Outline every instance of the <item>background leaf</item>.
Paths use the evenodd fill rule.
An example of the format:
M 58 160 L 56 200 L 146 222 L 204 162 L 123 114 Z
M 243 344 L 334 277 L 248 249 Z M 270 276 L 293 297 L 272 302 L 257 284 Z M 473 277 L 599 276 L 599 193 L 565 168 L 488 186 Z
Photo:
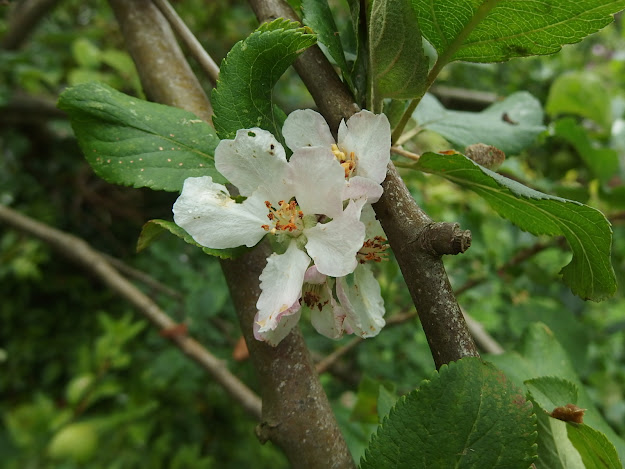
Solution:
M 525 381 L 544 376 L 560 377 L 575 384 L 578 388 L 579 395 L 577 405 L 583 408 L 587 409 L 583 419 L 585 423 L 604 433 L 615 446 L 621 458 L 625 455 L 625 443 L 604 420 L 580 380 L 574 364 L 548 327 L 541 323 L 533 323 L 525 331 L 519 345 L 514 351 L 510 351 L 500 355 L 490 355 L 484 358 L 492 362 L 506 373 L 506 375 L 518 385 L 523 386 Z
M 614 445 L 608 440 L 604 434 L 584 424 L 579 425 L 566 423 L 568 437 L 580 454 L 586 469 L 620 469 L 623 467 L 619 459 Z
M 373 94 L 376 101 L 385 98 L 408 99 L 422 96 L 426 88 L 427 75 L 429 62 L 423 51 L 422 38 L 416 15 L 410 4 L 410 0 L 374 0 L 371 9 L 369 36 L 370 58 L 370 71 L 373 83 Z
M 201 248 L 207 254 L 224 259 L 229 259 L 236 258 L 249 250 L 244 246 L 235 248 L 225 249 L 213 249 L 205 247 L 199 244 L 182 228 L 177 225 L 173 222 L 159 219 L 155 219 L 147 222 L 143 227 L 137 243 L 137 252 L 141 251 L 151 244 L 155 239 L 165 232 L 168 232 L 182 239 L 188 243 Z
M 216 88 L 212 92 L 211 99 L 215 114 L 213 121 L 218 134 L 223 139 L 234 138 L 237 130 L 258 127 L 268 131 L 281 140 L 282 119 L 275 114 L 271 96 L 271 91 L 276 82 L 302 51 L 316 43 L 316 37 L 309 33 L 297 23 L 279 18 L 270 23 L 263 24 L 253 33 L 245 39 L 235 44 L 221 64 L 220 75 Z
M 625 7 L 625 0 L 480 0 L 412 0 L 423 34 L 438 52 L 440 66 L 455 60 L 478 62 L 499 62 L 515 57 L 550 54 L 559 51 L 564 44 L 575 43 L 604 27 L 613 20 L 612 15 Z
M 214 150 L 219 141 L 214 131 L 208 124 L 191 113 L 180 109 L 149 102 L 128 96 L 100 83 L 92 82 L 68 88 L 60 97 L 58 106 L 69 114 L 74 131 L 84 155 L 98 176 L 111 183 L 169 191 L 181 191 L 184 180 L 189 177 L 212 176 L 214 181 L 222 183 L 227 182 L 214 168 Z
M 526 402 L 520 390 L 510 383 L 501 372 L 491 365 L 474 358 L 466 358 L 459 361 L 445 365 L 429 380 L 423 382 L 419 389 L 400 399 L 372 439 L 360 467 L 364 469 L 407 468 L 421 467 L 446 469 L 450 467 L 463 468 L 527 468 L 535 457 L 536 445 L 535 417 L 530 404 Z
M 482 197 L 501 215 L 522 229 L 536 235 L 544 234 L 553 236 L 564 235 L 573 251 L 573 257 L 570 263 L 562 269 L 563 279 L 576 295 L 584 299 L 599 301 L 611 296 L 616 290 L 616 277 L 610 261 L 612 233 L 610 224 L 600 211 L 580 203 L 541 193 L 480 166 L 460 154 L 444 155 L 425 153 L 413 167 L 422 171 L 441 176 L 473 191 Z
M 539 101 L 527 92 L 517 92 L 479 112 L 455 111 L 448 110 L 431 94 L 426 94 L 421 101 L 412 116 L 420 127 L 435 131 L 457 146 L 461 149 L 473 144 L 480 143 L 494 146 L 508 154 L 517 154 L 533 143 L 538 135 L 544 130 L 543 121 L 544 115 Z

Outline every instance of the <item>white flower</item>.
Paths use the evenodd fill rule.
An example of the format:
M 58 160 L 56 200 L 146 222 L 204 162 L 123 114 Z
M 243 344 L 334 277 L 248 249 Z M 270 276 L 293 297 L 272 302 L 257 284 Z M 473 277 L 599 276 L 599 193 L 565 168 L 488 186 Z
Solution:
M 343 207 L 343 196 L 345 181 L 344 171 L 329 148 L 325 150 L 306 148 L 295 151 L 288 163 L 283 147 L 269 132 L 256 128 L 238 131 L 234 140 L 222 140 L 215 151 L 215 167 L 247 198 L 240 204 L 231 198 L 226 186 L 213 182 L 211 177 L 190 178 L 185 181 L 182 192 L 173 208 L 175 222 L 184 229 L 201 245 L 216 249 L 232 248 L 243 245 L 250 247 L 255 245 L 267 234 L 275 235 L 277 241 L 286 248 L 283 253 L 271 255 L 260 278 L 262 292 L 257 303 L 258 310 L 255 327 L 256 336 L 276 345 L 296 323 L 299 312 L 299 300 L 305 273 L 312 260 L 320 273 L 333 277 L 340 277 L 353 272 L 357 265 L 356 254 L 363 245 L 366 229 L 360 218 L 365 199 L 353 200 Z
M 386 168 L 390 159 L 391 132 L 388 120 L 384 114 L 377 115 L 365 110 L 359 112 L 340 124 L 338 132 L 338 144 L 334 139 L 323 117 L 314 110 L 296 110 L 287 117 L 283 129 L 283 134 L 288 147 L 294 151 L 304 148 L 316 148 L 318 152 L 330 149 L 345 171 L 346 184 L 344 190 L 343 199 L 355 199 L 365 196 L 370 204 L 378 201 L 382 193 L 381 184 L 386 176 Z

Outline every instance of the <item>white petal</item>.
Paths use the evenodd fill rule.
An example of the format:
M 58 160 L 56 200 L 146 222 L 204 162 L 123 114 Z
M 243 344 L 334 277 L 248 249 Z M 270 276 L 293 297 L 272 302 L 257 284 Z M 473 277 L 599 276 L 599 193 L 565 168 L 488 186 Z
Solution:
M 357 199 L 361 197 L 366 197 L 366 202 L 370 204 L 378 201 L 383 192 L 382 186 L 378 183 L 370 179 L 360 176 L 354 176 L 345 181 L 345 185 L 343 193 L 343 200 L 352 199 Z
M 284 149 L 271 133 L 258 128 L 237 130 L 235 140 L 222 140 L 218 145 L 215 151 L 215 168 L 238 188 L 241 195 L 249 196 L 260 188 L 264 193 L 265 200 L 269 200 L 274 204 L 280 200 L 289 200 L 292 196 L 286 180 L 286 175 L 288 166 Z
M 329 286 L 325 284 L 322 289 L 322 294 L 320 299 L 321 309 L 317 307 L 310 308 L 311 322 L 316 331 L 330 339 L 339 339 L 343 334 L 343 325 L 346 315 L 345 311 L 334 299 Z
M 257 306 L 259 313 L 257 322 L 261 333 L 276 329 L 282 316 L 295 313 L 293 306 L 298 306 L 303 284 L 304 276 L 310 262 L 308 255 L 298 248 L 295 242 L 291 242 L 287 250 L 284 254 L 273 253 L 268 259 L 267 264 L 260 276 L 261 293 L 257 302 Z
M 229 193 L 225 186 L 213 182 L 211 177 L 205 176 L 197 178 L 189 178 L 185 180 L 182 192 L 173 207 L 174 219 L 175 223 L 184 229 L 201 245 L 215 249 L 221 249 L 237 247 L 243 245 L 251 247 L 257 244 L 267 232 L 261 226 L 267 223 L 267 209 L 261 197 L 251 197 L 239 204 L 229 197 Z
M 320 273 L 335 277 L 339 277 L 352 273 L 357 264 L 356 254 L 363 244 L 365 232 L 364 224 L 359 219 L 364 202 L 364 198 L 358 201 L 351 201 L 342 215 L 325 224 L 318 224 L 311 228 L 305 229 L 304 233 L 308 240 L 306 247 L 307 252 L 312 258 Z
M 351 117 L 346 124 L 342 122 L 338 132 L 338 147 L 347 154 L 353 151 L 357 159 L 356 169 L 354 175 L 361 176 L 371 179 L 377 183 L 381 183 L 386 178 L 386 168 L 390 158 L 391 133 L 389 121 L 384 114 L 376 115 L 364 109 Z
M 385 324 L 383 317 L 385 313 L 384 303 L 380 291 L 380 287 L 368 265 L 359 265 L 354 272 L 353 283 L 349 283 L 346 277 L 338 278 L 336 291 L 339 300 L 347 315 L 344 326 L 347 332 L 351 331 L 364 338 L 376 336 Z
M 304 283 L 315 284 L 321 284 L 325 282 L 328 277 L 324 274 L 320 273 L 315 265 L 311 265 L 306 271 L 304 279 Z
M 361 214 L 360 220 L 365 224 L 365 229 L 366 239 L 371 239 L 379 236 L 386 239 L 386 236 L 380 223 L 377 219 L 374 210 L 370 204 L 366 204 L 363 208 Z
M 294 152 L 289 162 L 290 169 L 289 178 L 293 185 L 296 199 L 303 213 L 307 215 L 322 214 L 328 215 L 333 218 L 340 215 L 343 211 L 342 194 L 345 183 L 345 172 L 332 153 L 329 147 L 319 147 L 315 148 L 303 148 Z
M 270 345 L 275 347 L 286 337 L 297 324 L 301 315 L 301 310 L 299 309 L 293 314 L 283 316 L 277 326 L 274 330 L 260 332 L 260 327 L 257 322 L 258 316 L 258 312 L 255 318 L 253 326 L 254 337 L 258 340 L 267 342 Z
M 290 113 L 285 122 L 282 130 L 287 146 L 294 151 L 299 148 L 314 146 L 322 146 L 330 148 L 335 141 L 325 120 L 320 114 L 312 110 L 308 109 L 306 110 L 297 110 Z

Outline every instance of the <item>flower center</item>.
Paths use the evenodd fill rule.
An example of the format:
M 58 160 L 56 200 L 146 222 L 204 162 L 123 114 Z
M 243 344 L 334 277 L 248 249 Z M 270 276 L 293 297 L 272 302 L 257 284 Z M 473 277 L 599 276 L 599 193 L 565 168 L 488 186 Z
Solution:
M 344 169 L 345 173 L 345 178 L 349 178 L 352 174 L 356 167 L 356 157 L 354 152 L 350 152 L 347 156 L 343 151 L 342 152 L 336 144 L 332 144 L 331 150 L 341 165 Z
M 262 225 L 263 229 L 273 234 L 277 234 L 286 232 L 291 233 L 303 230 L 304 226 L 302 221 L 303 213 L 299 208 L 295 200 L 288 202 L 282 201 L 278 201 L 278 209 L 274 208 L 269 201 L 265 201 L 265 205 L 269 210 L 267 217 L 271 222 L 272 224 Z
M 322 290 L 323 284 L 305 284 L 303 288 L 302 297 L 303 303 L 311 309 L 317 308 L 320 312 L 329 301 L 329 299 L 325 298 L 323 299 L 326 301 L 322 301 Z
M 357 258 L 359 263 L 363 264 L 368 261 L 379 262 L 384 260 L 388 260 L 388 253 L 384 251 L 388 248 L 387 240 L 381 236 L 374 236 L 376 237 L 365 240 L 361 249 L 357 253 Z

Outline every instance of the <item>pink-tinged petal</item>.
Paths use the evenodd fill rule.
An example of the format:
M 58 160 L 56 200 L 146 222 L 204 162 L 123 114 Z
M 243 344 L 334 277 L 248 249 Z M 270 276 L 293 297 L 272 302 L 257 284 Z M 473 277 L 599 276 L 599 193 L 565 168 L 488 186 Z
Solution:
M 287 180 L 288 165 L 284 149 L 271 133 L 258 128 L 237 130 L 235 140 L 222 140 L 218 145 L 215 151 L 215 166 L 217 170 L 239 189 L 240 195 L 249 196 L 260 188 L 264 193 L 265 199 L 275 204 L 280 200 L 289 200 L 292 196 Z
M 204 246 L 215 249 L 233 248 L 243 245 L 250 247 L 256 245 L 267 232 L 261 227 L 268 221 L 266 217 L 267 210 L 262 197 L 252 196 L 239 205 L 231 198 L 225 186 L 213 182 L 211 177 L 205 176 L 196 178 L 189 178 L 185 180 L 182 192 L 173 207 L 174 219 L 175 223 L 187 231 L 195 241 Z
M 313 284 L 317 285 L 325 282 L 327 278 L 325 274 L 320 273 L 315 265 L 311 265 L 306 271 L 304 279 L 304 283 Z
M 325 120 L 320 114 L 312 110 L 309 109 L 305 110 L 297 110 L 290 113 L 285 122 L 282 130 L 287 146 L 293 151 L 301 148 L 319 146 L 330 147 L 335 141 Z
M 332 339 L 338 339 L 342 337 L 343 333 L 343 324 L 346 317 L 346 312 L 333 297 L 330 288 L 326 282 L 323 286 L 320 292 L 320 299 L 317 305 L 310 308 L 310 312 L 311 322 L 316 331 L 325 336 Z
M 307 238 L 306 250 L 313 260 L 319 272 L 334 277 L 340 277 L 353 272 L 357 265 L 356 254 L 363 244 L 365 233 L 364 224 L 359 220 L 362 208 L 364 204 L 364 198 L 357 201 L 351 201 L 342 215 L 325 224 L 318 224 L 303 231 Z
M 332 153 L 329 147 L 302 148 L 294 152 L 289 162 L 290 169 L 289 178 L 294 188 L 295 197 L 303 213 L 307 215 L 324 214 L 333 218 L 340 215 L 343 210 L 342 193 L 345 183 L 345 172 Z
M 270 345 L 275 347 L 286 337 L 297 324 L 301 315 L 301 311 L 298 304 L 298 310 L 292 314 L 283 316 L 275 329 L 267 331 L 261 332 L 260 327 L 257 322 L 258 318 L 258 312 L 254 319 L 253 329 L 254 337 L 258 340 L 266 342 Z
M 257 302 L 257 306 L 259 313 L 257 322 L 261 333 L 276 329 L 283 315 L 294 314 L 294 309 L 298 309 L 305 273 L 310 263 L 310 259 L 307 254 L 298 248 L 296 243 L 292 241 L 284 254 L 273 253 L 268 259 L 267 264 L 260 276 L 260 282 L 261 293 Z
M 370 179 L 360 176 L 355 176 L 345 181 L 345 185 L 342 198 L 345 200 L 350 199 L 354 200 L 362 197 L 366 197 L 366 202 L 370 204 L 378 201 L 383 192 L 382 186 L 374 181 Z
M 344 325 L 346 332 L 352 332 L 364 338 L 376 336 L 385 325 L 383 317 L 385 313 L 384 303 L 381 294 L 379 285 L 368 265 L 359 265 L 354 272 L 353 282 L 348 282 L 348 277 L 337 278 L 337 286 L 336 290 L 339 301 L 346 313 Z
M 353 175 L 360 176 L 370 179 L 377 183 L 383 182 L 386 176 L 386 168 L 390 158 L 391 132 L 389 121 L 384 114 L 377 115 L 365 110 L 363 110 L 352 116 L 346 123 L 342 122 L 338 132 L 338 146 L 346 154 L 354 152 L 357 159 L 356 169 Z

